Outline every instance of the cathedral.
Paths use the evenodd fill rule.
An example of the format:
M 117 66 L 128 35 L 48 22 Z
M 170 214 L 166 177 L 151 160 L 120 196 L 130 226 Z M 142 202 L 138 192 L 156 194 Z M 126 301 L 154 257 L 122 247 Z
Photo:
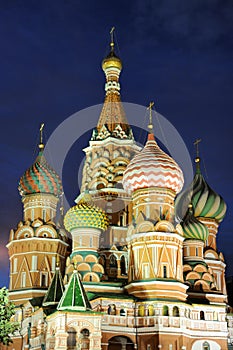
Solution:
M 102 68 L 106 77 L 105 98 L 98 122 L 86 147 L 80 194 L 71 208 L 64 214 L 62 210 L 58 216 L 63 191 L 61 179 L 45 158 L 42 126 L 38 155 L 34 162 L 19 179 L 19 190 L 23 206 L 23 216 L 16 228 L 11 230 L 7 247 L 9 252 L 10 266 L 9 296 L 16 306 L 15 320 L 20 323 L 20 330 L 12 336 L 13 342 L 8 348 L 12 350 L 53 350 L 77 349 L 104 350 L 226 350 L 228 334 L 226 315 L 227 297 L 225 279 L 225 264 L 223 255 L 218 249 L 216 242 L 219 226 L 226 213 L 226 205 L 222 197 L 211 188 L 203 176 L 199 154 L 195 159 L 195 173 L 192 183 L 183 190 L 184 179 L 182 170 L 173 158 L 160 148 L 153 133 L 152 103 L 149 110 L 150 118 L 147 140 L 143 148 L 138 146 L 126 117 L 121 100 L 119 80 L 123 61 L 116 55 L 112 36 L 109 53 L 102 62 Z

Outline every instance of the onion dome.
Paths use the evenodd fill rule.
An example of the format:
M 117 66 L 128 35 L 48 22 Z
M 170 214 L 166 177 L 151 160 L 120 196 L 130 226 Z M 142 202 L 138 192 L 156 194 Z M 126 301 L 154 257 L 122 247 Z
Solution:
M 100 208 L 96 206 L 90 204 L 85 201 L 85 196 L 77 205 L 76 205 L 69 209 L 65 216 L 64 220 L 64 224 L 67 231 L 71 232 L 73 230 L 77 228 L 95 228 L 103 230 L 106 230 L 109 225 L 109 220 L 105 212 Z
M 195 160 L 197 165 L 196 168 L 196 173 L 194 177 L 193 181 L 186 191 L 180 194 L 176 200 L 176 212 L 178 217 L 181 218 L 184 216 L 187 211 L 187 202 L 191 203 L 193 208 L 194 214 L 195 217 L 216 219 L 215 220 L 221 223 L 226 213 L 226 204 L 222 197 L 218 194 L 208 185 L 200 171 L 200 159 L 198 156 Z
M 116 68 L 120 70 L 122 69 L 122 62 L 119 57 L 115 54 L 114 49 L 114 32 L 115 28 L 113 27 L 110 32 L 111 37 L 110 48 L 111 48 L 110 52 L 102 62 L 102 69 L 105 71 L 109 69 L 107 68 Z
M 113 46 L 111 46 L 111 50 L 109 54 L 103 59 L 102 64 L 102 68 L 104 71 L 108 69 L 109 68 L 119 68 L 117 69 L 122 70 L 122 62 L 120 58 L 116 55 L 114 51 Z M 112 42 L 111 44 L 113 44 Z
M 60 179 L 58 175 L 55 171 L 47 162 L 43 154 L 44 144 L 39 144 L 40 151 L 35 161 L 26 171 L 20 179 L 18 188 L 21 195 L 22 196 L 39 193 L 43 193 L 52 194 L 58 197 L 62 194 L 63 190 L 62 189 L 62 184 Z
M 139 153 L 131 160 L 126 169 L 123 176 L 123 184 L 125 191 L 132 192 L 138 189 L 155 187 L 166 188 L 170 189 L 176 193 L 179 193 L 183 186 L 184 180 L 182 171 L 176 162 L 167 154 L 163 151 L 161 149 L 156 142 L 153 134 L 149 134 L 147 142 L 145 146 L 140 153 Z
M 207 240 L 209 233 L 208 228 L 204 224 L 199 221 L 194 217 L 193 212 L 191 208 L 189 208 L 189 210 L 185 218 L 181 224 L 183 229 L 185 239 L 195 239 L 205 241 Z

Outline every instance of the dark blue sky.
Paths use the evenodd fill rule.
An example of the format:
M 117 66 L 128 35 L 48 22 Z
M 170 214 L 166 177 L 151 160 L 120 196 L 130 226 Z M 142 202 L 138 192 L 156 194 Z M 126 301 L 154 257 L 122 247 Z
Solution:
M 102 103 L 104 94 L 104 76 L 101 70 L 101 61 L 108 51 L 109 31 L 112 26 L 116 26 L 116 35 L 119 51 L 124 67 L 121 77 L 122 101 L 146 105 L 151 100 L 155 100 L 157 110 L 169 120 L 178 130 L 193 157 L 193 142 L 198 136 L 202 139 L 201 156 L 205 165 L 203 172 L 210 186 L 224 197 L 228 205 L 227 216 L 221 226 L 218 239 L 219 249 L 223 251 L 229 266 L 227 274 L 233 274 L 233 258 L 232 253 L 233 235 L 233 159 L 232 155 L 233 143 L 232 95 L 233 78 L 233 0 L 183 0 L 164 1 L 160 0 L 128 1 L 77 1 L 72 0 L 40 1 L 28 0 L 14 1 L 0 0 L 0 69 L 1 167 L 0 182 L 1 198 L 0 225 L 1 243 L 0 266 L 0 285 L 7 284 L 8 264 L 7 251 L 4 247 L 7 242 L 10 228 L 14 228 L 22 216 L 22 208 L 17 188 L 19 178 L 35 158 L 39 126 L 42 121 L 46 123 L 46 137 L 48 138 L 55 128 L 70 115 L 86 107 Z M 75 188 L 76 174 L 71 163 L 66 166 L 69 174 L 65 187 L 70 191 Z M 80 157 L 77 153 L 76 158 L 78 163 Z M 82 143 L 87 145 L 88 140 Z

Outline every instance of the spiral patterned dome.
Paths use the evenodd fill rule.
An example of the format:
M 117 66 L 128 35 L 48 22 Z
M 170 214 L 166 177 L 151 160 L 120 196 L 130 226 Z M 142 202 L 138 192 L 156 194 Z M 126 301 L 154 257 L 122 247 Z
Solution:
M 84 202 L 81 202 L 69 209 L 65 216 L 64 220 L 64 224 L 67 231 L 71 232 L 73 229 L 80 228 L 97 228 L 102 230 L 106 230 L 109 225 L 109 220 L 105 212 L 100 208 L 93 205 L 88 204 Z
M 43 154 L 43 151 L 41 150 L 34 163 L 28 168 L 20 179 L 18 188 L 21 196 L 24 196 L 30 194 L 43 193 L 52 194 L 58 197 L 62 194 L 62 184 L 60 179 L 57 173 L 50 166 L 47 162 Z
M 126 169 L 123 175 L 123 185 L 126 191 L 130 193 L 138 189 L 156 187 L 172 189 L 175 193 L 179 193 L 183 186 L 184 180 L 182 171 L 176 162 L 170 156 L 160 149 L 154 138 L 154 134 L 149 134 L 147 143 L 140 153 L 139 153 L 131 160 Z
M 177 217 L 182 218 L 187 211 L 187 203 L 191 203 L 194 211 L 194 216 L 197 217 L 209 218 L 214 219 L 221 223 L 226 213 L 226 204 L 222 197 L 213 190 L 209 186 L 202 175 L 200 169 L 199 163 L 198 161 L 196 173 L 194 177 L 193 181 L 189 187 L 177 197 L 175 205 Z
M 185 239 L 195 239 L 205 241 L 207 240 L 209 233 L 208 228 L 202 223 L 195 218 L 191 209 L 190 208 L 184 220 L 181 224 L 181 225 L 183 229 Z

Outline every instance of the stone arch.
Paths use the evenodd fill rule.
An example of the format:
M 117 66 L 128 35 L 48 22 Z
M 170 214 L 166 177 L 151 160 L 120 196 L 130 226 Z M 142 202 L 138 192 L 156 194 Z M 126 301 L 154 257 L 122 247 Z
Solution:
M 109 339 L 108 342 L 108 350 L 133 350 L 134 348 L 134 344 L 132 340 L 128 337 L 119 335 L 120 336 L 115 336 Z

